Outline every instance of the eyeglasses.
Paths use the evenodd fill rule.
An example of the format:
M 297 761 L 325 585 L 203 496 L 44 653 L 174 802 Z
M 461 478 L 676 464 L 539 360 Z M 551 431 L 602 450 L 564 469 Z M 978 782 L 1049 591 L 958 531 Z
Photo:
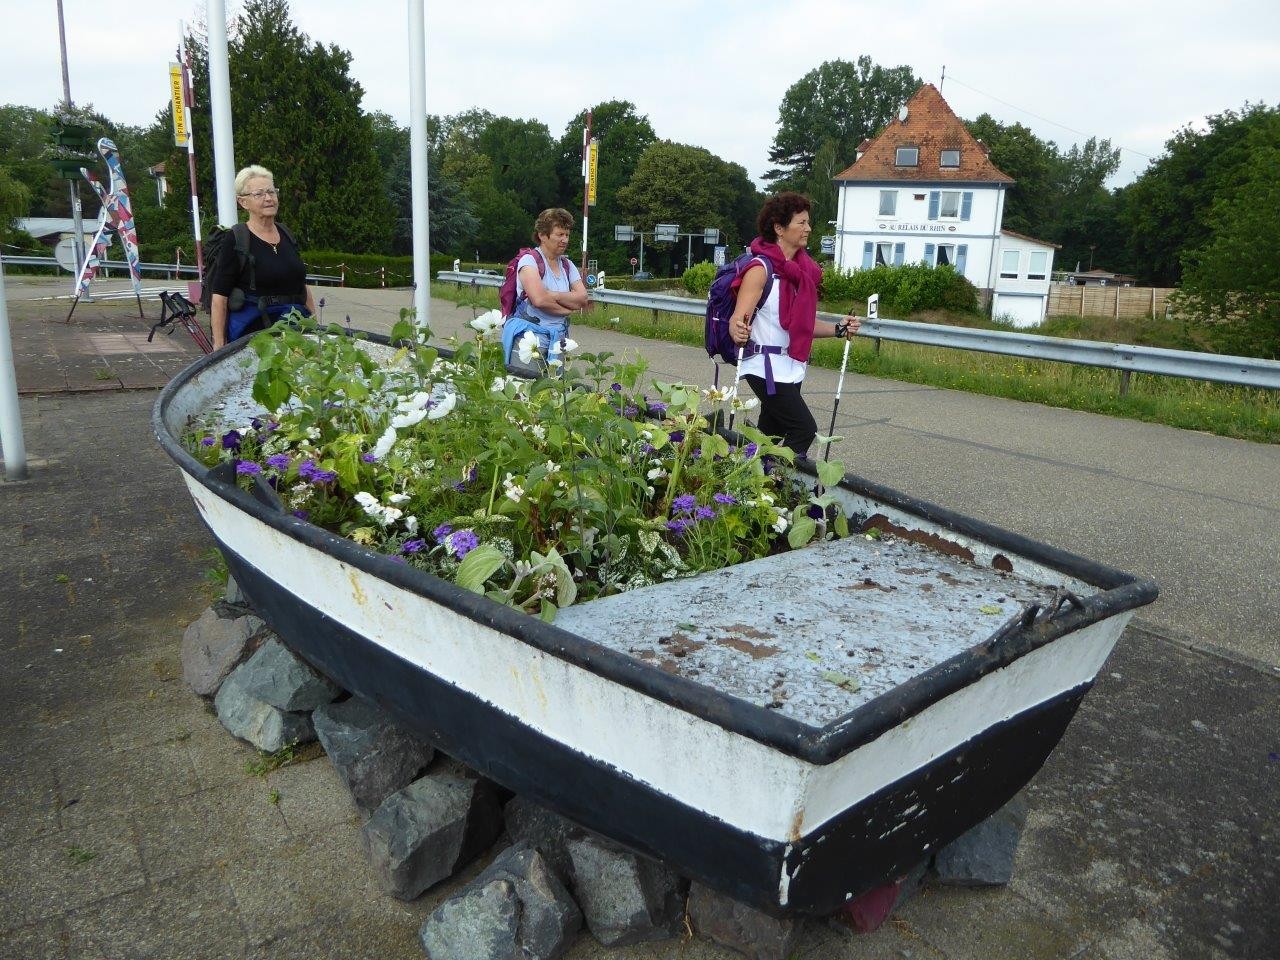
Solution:
M 258 190 L 253 192 L 243 193 L 239 196 L 246 197 L 250 197 L 256 200 L 261 200 L 267 197 L 277 197 L 281 192 L 275 187 Z

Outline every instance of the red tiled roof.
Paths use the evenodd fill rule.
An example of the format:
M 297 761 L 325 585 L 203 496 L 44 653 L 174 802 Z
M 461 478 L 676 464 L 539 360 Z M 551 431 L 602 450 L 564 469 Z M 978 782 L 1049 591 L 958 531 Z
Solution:
M 989 159 L 987 149 L 973 137 L 932 84 L 924 84 L 907 103 L 906 122 L 894 119 L 867 145 L 860 159 L 834 178 L 841 181 L 901 181 L 1014 183 L 1013 179 L 996 167 Z M 918 164 L 914 167 L 900 167 L 895 164 L 896 149 L 899 145 L 919 148 Z M 960 163 L 958 168 L 940 168 L 941 150 L 960 150 Z

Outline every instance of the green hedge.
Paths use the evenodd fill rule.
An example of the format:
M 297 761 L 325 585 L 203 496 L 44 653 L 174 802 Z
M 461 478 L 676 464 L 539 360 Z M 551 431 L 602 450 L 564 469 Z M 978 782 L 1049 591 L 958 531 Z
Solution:
M 925 310 L 976 311 L 978 307 L 977 289 L 951 266 L 931 267 L 918 263 L 899 266 L 878 266 L 872 269 L 847 272 L 824 270 L 819 298 L 828 303 L 849 304 L 855 309 L 861 309 L 870 295 L 880 293 L 882 309 L 904 314 Z

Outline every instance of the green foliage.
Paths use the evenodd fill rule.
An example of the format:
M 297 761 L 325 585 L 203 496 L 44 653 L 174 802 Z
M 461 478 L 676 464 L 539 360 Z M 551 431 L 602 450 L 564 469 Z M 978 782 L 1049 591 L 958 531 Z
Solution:
M 853 62 L 839 59 L 825 62 L 805 75 L 786 91 L 779 109 L 778 129 L 768 157 L 775 166 L 765 176 L 772 189 L 799 188 L 814 170 L 816 153 L 829 141 L 833 143 L 835 156 L 851 163 L 860 142 L 876 133 L 895 117 L 898 108 L 914 94 L 921 83 L 908 65 L 886 68 L 873 63 L 865 54 Z
M 872 269 L 847 272 L 830 269 L 824 269 L 819 298 L 828 303 L 851 304 L 850 310 L 861 311 L 869 295 L 880 293 L 882 311 L 903 315 L 923 310 L 971 311 L 977 310 L 977 290 L 972 284 L 950 266 L 932 267 L 919 263 L 896 266 L 878 266 Z
M 306 510 L 311 522 L 509 606 L 546 617 L 570 603 L 767 555 L 791 530 L 790 545 L 801 546 L 820 533 L 801 521 L 810 495 L 784 468 L 765 473 L 765 454 L 786 465 L 793 456 L 747 426 L 738 449 L 712 430 L 706 406 L 723 415 L 730 402 L 745 410 L 757 402 L 676 383 L 640 384 L 644 363 L 575 352 L 576 344 L 565 344 L 566 360 L 544 361 L 528 342 L 517 345 L 521 361 L 535 364 L 544 376 L 533 381 L 507 375 L 496 333 L 501 320 L 493 310 L 471 321 L 479 335 L 445 360 L 428 342 L 429 334 L 402 320 L 390 337 L 405 344 L 393 355 L 366 351 L 354 337 L 318 335 L 311 319 L 294 328 L 281 324 L 250 342 L 258 358 L 253 398 L 273 413 L 269 429 L 240 426 L 233 450 L 217 439 L 227 425 L 213 423 L 188 438 L 192 452 L 208 464 L 231 459 L 246 483 L 253 473 L 273 477 L 288 510 Z M 253 772 L 271 770 L 274 756 L 261 758 Z
M 1280 147 L 1258 149 L 1252 157 L 1251 176 L 1240 188 L 1218 199 L 1207 218 L 1211 236 L 1203 246 L 1183 254 L 1185 274 L 1177 305 L 1178 313 L 1191 313 L 1211 343 L 1224 353 L 1280 359 L 1280 215 L 1280 183 L 1275 174 L 1280 168 Z
M 1280 147 L 1280 107 L 1247 104 L 1239 113 L 1230 110 L 1206 118 L 1204 131 L 1185 126 L 1166 143 L 1164 154 L 1151 163 L 1145 172 L 1124 191 L 1121 214 L 1132 259 L 1130 270 L 1157 284 L 1171 286 L 1180 280 L 1185 263 L 1182 253 L 1203 248 L 1214 235 L 1210 217 L 1214 204 L 1232 196 L 1253 178 L 1266 151 Z
M 706 297 L 717 270 L 714 264 L 709 261 L 701 261 L 685 271 L 682 277 L 682 283 L 687 291 L 697 297 Z
M 245 763 L 245 771 L 247 775 L 263 778 L 273 771 L 294 763 L 297 758 L 297 743 L 293 742 L 274 752 L 258 751 L 258 757 Z

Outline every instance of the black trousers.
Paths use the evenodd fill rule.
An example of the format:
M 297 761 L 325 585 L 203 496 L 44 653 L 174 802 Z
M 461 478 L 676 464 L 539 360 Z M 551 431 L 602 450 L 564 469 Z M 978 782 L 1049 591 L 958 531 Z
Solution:
M 798 458 L 806 457 L 817 433 L 816 421 L 801 395 L 801 384 L 775 382 L 775 392 L 771 397 L 767 392 L 766 381 L 761 377 L 747 374 L 744 379 L 760 401 L 760 414 L 757 424 L 762 433 L 780 440 L 782 445 L 794 451 Z

